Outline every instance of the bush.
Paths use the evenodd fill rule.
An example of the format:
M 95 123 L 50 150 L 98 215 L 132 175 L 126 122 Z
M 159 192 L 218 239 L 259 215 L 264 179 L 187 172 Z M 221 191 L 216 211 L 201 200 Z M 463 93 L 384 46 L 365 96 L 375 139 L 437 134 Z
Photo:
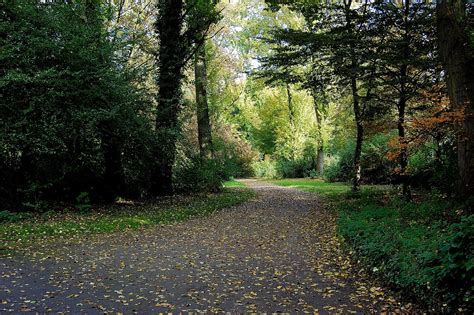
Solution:
M 268 160 L 264 161 L 254 162 L 252 165 L 255 176 L 261 178 L 278 178 L 277 168 L 276 166 L 276 162 Z
M 388 148 L 388 142 L 392 135 L 390 134 L 381 134 L 368 139 L 364 142 L 361 159 L 362 181 L 367 184 L 386 184 L 390 183 L 393 170 L 395 165 L 393 161 L 388 160 L 387 156 Z M 328 181 L 337 182 L 335 181 L 348 182 L 352 180 L 354 173 L 353 166 L 355 143 L 352 139 L 345 147 L 338 151 L 336 156 L 332 158 L 325 168 L 324 176 Z
M 309 172 L 313 169 L 314 165 L 313 166 L 313 161 L 309 160 L 301 159 L 295 160 L 281 160 L 277 161 L 277 171 L 278 177 L 283 178 L 302 178 L 307 177 Z
M 354 143 L 350 143 L 334 157 L 330 161 L 330 163 L 326 162 L 326 166 L 324 169 L 324 178 L 332 182 L 346 182 L 351 180 L 353 176 L 353 170 L 354 150 L 355 146 Z
M 308 174 L 308 176 L 312 179 L 314 179 L 318 177 L 318 171 L 317 173 L 316 169 L 311 169 Z
M 398 289 L 406 295 L 437 309 L 448 312 L 467 307 L 472 304 L 474 255 L 474 216 L 456 219 L 452 212 L 452 207 L 447 202 L 435 199 L 420 203 L 407 203 L 397 199 L 389 200 L 383 207 L 375 195 L 352 203 L 341 203 L 341 208 L 345 210 L 340 218 L 339 225 L 340 234 L 364 264 L 386 283 Z M 459 223 L 450 223 L 453 219 Z M 351 210 L 358 207 L 359 211 Z
M 3 210 L 5 211 L 0 211 L 0 223 L 13 223 L 17 222 L 30 218 L 30 217 L 29 213 L 14 213 L 7 210 Z
M 174 188 L 176 192 L 183 193 L 210 192 L 216 192 L 221 190 L 223 186 L 224 176 L 223 166 L 219 161 L 213 160 L 202 159 L 198 156 L 197 156 L 186 159 L 181 159 L 175 167 L 173 177 L 174 175 Z
M 104 24 L 109 11 L 104 2 L 97 3 L 97 10 L 89 10 L 83 2 L 56 2 L 41 6 L 27 1 L 8 1 L 0 5 L 0 47 L 2 47 L 0 77 L 0 124 L 2 128 L 0 135 L 0 203 L 10 209 L 42 212 L 41 201 L 60 200 L 73 202 L 79 193 L 87 191 L 92 201 L 111 201 L 136 183 L 130 174 L 134 173 L 137 159 L 145 149 L 149 151 L 149 136 L 152 130 L 147 108 L 151 108 L 151 98 L 138 87 L 142 77 L 138 69 L 132 73 L 126 65 L 127 59 L 116 51 L 126 46 L 126 37 L 117 37 L 117 41 L 110 41 L 110 32 L 115 32 Z M 146 181 L 147 177 L 138 172 L 138 176 Z M 84 23 L 85 15 L 90 23 Z M 131 151 L 140 148 L 134 155 Z
M 275 161 L 271 160 L 265 161 L 261 161 L 253 163 L 253 167 L 255 176 L 262 178 L 302 178 L 310 176 L 310 175 L 313 170 L 313 175 L 317 176 L 316 172 L 313 168 L 313 162 L 309 160 L 299 159 L 301 160 L 290 161 L 292 160 L 279 160 Z
M 239 178 L 254 176 L 253 162 L 257 159 L 257 154 L 249 143 L 243 139 L 238 133 L 234 132 L 232 126 L 225 125 L 217 128 L 215 133 L 220 136 L 213 138 L 214 155 L 216 159 L 222 161 L 222 165 L 223 175 L 225 179 L 229 179 L 230 177 Z
M 409 163 L 411 175 L 411 185 L 416 188 L 435 189 L 450 194 L 455 193 L 456 185 L 459 178 L 457 164 L 457 153 L 455 145 L 450 143 L 447 143 L 439 148 L 439 157 L 437 158 L 433 156 L 434 148 L 429 145 L 422 146 L 410 156 Z
M 75 206 L 79 213 L 86 213 L 90 211 L 91 207 L 91 201 L 89 195 L 89 193 L 85 192 L 81 192 L 76 198 L 76 204 Z
M 472 306 L 474 294 L 474 214 L 463 218 L 460 223 L 449 226 L 446 233 L 446 240 L 439 246 L 437 255 L 431 260 L 433 279 L 433 285 L 435 293 L 443 297 L 443 302 L 450 306 L 449 311 L 454 311 L 461 307 Z

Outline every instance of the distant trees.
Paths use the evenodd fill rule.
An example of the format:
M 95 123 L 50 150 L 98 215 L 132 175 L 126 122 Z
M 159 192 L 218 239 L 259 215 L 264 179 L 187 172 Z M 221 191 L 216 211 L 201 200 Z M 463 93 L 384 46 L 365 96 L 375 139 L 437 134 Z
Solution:
M 365 132 L 380 121 L 391 119 L 392 125 L 386 125 L 385 133 L 392 128 L 397 131 L 398 166 L 392 177 L 394 183 L 401 183 L 404 196 L 410 197 L 410 172 L 409 157 L 411 153 L 410 144 L 416 137 L 412 124 L 436 106 L 427 96 L 435 90 L 439 91 L 440 81 L 444 77 L 440 65 L 436 39 L 438 35 L 445 40 L 440 45 L 440 51 L 448 70 L 448 86 L 457 86 L 457 92 L 451 87 L 450 96 L 455 94 L 464 99 L 463 104 L 467 105 L 470 68 L 472 69 L 472 54 L 468 44 L 468 22 L 467 14 L 472 7 L 461 5 L 461 1 L 447 1 L 437 7 L 438 33 L 435 26 L 434 4 L 414 3 L 409 0 L 398 3 L 370 2 L 355 3 L 350 0 L 332 4 L 292 0 L 268 0 L 268 6 L 275 11 L 285 5 L 302 15 L 306 22 L 306 27 L 299 29 L 284 28 L 276 29 L 268 40 L 276 47 L 270 55 L 263 59 L 263 68 L 266 73 L 274 70 L 284 73 L 287 79 L 295 78 L 321 98 L 327 88 L 337 85 L 343 94 L 351 97 L 355 127 L 355 144 L 353 158 L 353 191 L 359 190 L 361 179 L 361 162 Z M 469 131 L 470 114 L 465 118 L 460 155 L 465 157 L 460 159 L 461 179 L 464 188 L 471 187 L 468 183 L 473 172 L 467 170 L 470 150 L 466 148 L 472 136 L 466 136 Z M 308 65 L 313 65 L 313 76 L 309 75 Z M 452 105 L 455 110 L 462 108 L 468 111 L 468 107 Z M 456 36 L 450 36 L 446 30 L 451 28 Z M 324 65 L 326 71 L 322 71 L 320 65 Z
M 351 92 L 353 109 L 356 126 L 356 144 L 354 153 L 353 172 L 353 190 L 357 192 L 360 188 L 361 176 L 361 167 L 360 163 L 364 133 L 364 121 L 368 112 L 371 89 L 369 73 L 373 67 L 371 54 L 366 53 L 369 49 L 366 33 L 368 17 L 367 4 L 355 9 L 352 6 L 352 1 L 347 1 L 342 5 L 337 4 L 328 6 L 295 2 L 292 7 L 302 13 L 306 20 L 307 30 L 284 30 L 275 31 L 273 43 L 282 43 L 276 55 L 265 60 L 265 65 L 275 63 L 283 68 L 296 63 L 304 64 L 308 62 L 313 65 L 313 69 L 320 69 L 320 64 L 326 65 L 331 71 L 321 72 L 317 81 L 311 79 L 314 73 L 310 73 L 303 79 L 306 86 L 310 88 L 312 93 L 316 93 L 323 97 L 325 87 L 321 88 L 318 84 L 332 81 L 329 77 L 337 78 L 336 84 L 344 88 L 348 87 Z M 317 118 L 321 118 L 321 112 L 317 110 Z M 320 102 L 316 94 L 316 105 Z

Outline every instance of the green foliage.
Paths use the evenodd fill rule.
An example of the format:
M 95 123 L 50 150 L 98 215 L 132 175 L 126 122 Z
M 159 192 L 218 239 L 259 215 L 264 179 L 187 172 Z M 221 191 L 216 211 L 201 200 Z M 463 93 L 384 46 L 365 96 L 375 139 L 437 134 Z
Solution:
M 361 163 L 363 182 L 373 184 L 386 184 L 390 183 L 393 166 L 394 163 L 387 158 L 388 146 L 389 141 L 393 136 L 391 132 L 387 134 L 379 134 L 366 140 L 362 149 L 362 159 Z M 328 181 L 340 181 L 347 182 L 351 180 L 353 176 L 353 166 L 355 141 L 350 140 L 341 148 L 337 148 L 337 150 L 325 169 L 324 176 Z
M 339 227 L 342 237 L 354 251 L 357 258 L 363 261 L 377 277 L 383 278 L 384 282 L 402 291 L 405 295 L 423 302 L 428 306 L 449 312 L 467 307 L 472 299 L 472 290 L 474 283 L 471 270 L 474 258 L 472 216 L 459 219 L 461 223 L 452 223 L 452 219 L 446 221 L 446 216 L 452 216 L 452 205 L 446 202 L 434 199 L 420 204 L 408 203 L 395 199 L 380 205 L 380 196 L 370 196 L 362 201 L 338 203 L 339 208 L 344 210 L 341 216 Z
M 277 173 L 279 178 L 302 178 L 307 177 L 310 171 L 314 165 L 312 160 L 304 159 L 298 159 L 296 160 L 278 160 L 276 164 Z
M 48 199 L 72 201 L 80 192 L 89 191 L 92 200 L 113 200 L 133 182 L 127 178 L 132 172 L 123 169 L 122 165 L 135 165 L 136 160 L 143 158 L 132 149 L 148 147 L 151 140 L 146 135 L 151 126 L 146 121 L 150 103 L 148 97 L 136 84 L 139 79 L 134 71 L 129 71 L 126 64 L 125 54 L 118 53 L 119 48 L 129 47 L 130 43 L 118 39 L 111 41 L 114 31 L 107 29 L 105 22 L 109 17 L 108 7 L 100 1 L 88 6 L 81 2 L 72 4 L 55 2 L 50 4 L 40 5 L 19 1 L 9 1 L 0 5 L 0 46 L 5 48 L 0 55 L 0 122 L 3 127 L 0 136 L 0 173 L 5 180 L 0 187 L 0 199 L 2 203 L 17 210 L 31 204 L 28 210 L 39 210 L 38 205 Z
M 187 193 L 194 192 L 217 192 L 221 190 L 223 186 L 224 177 L 223 176 L 223 165 L 218 160 L 208 159 L 204 159 L 198 156 L 196 156 L 185 160 L 185 159 L 178 161 L 179 164 L 175 165 L 174 177 L 175 175 L 174 186 L 176 192 Z
M 92 207 L 91 205 L 91 201 L 88 192 L 81 192 L 76 198 L 76 202 L 75 206 L 79 213 L 86 213 L 90 211 Z
M 28 213 L 17 213 L 11 212 L 7 210 L 2 210 L 4 211 L 0 211 L 0 223 L 14 223 L 19 222 L 23 220 L 28 219 L 31 217 Z
M 411 183 L 414 188 L 435 189 L 448 194 L 454 194 L 456 190 L 456 186 L 458 178 L 457 157 L 456 149 L 453 142 L 448 142 L 436 149 L 432 144 L 427 144 L 417 149 L 410 157 L 409 162 L 411 173 Z M 438 156 L 432 154 L 438 152 Z
M 254 175 L 252 164 L 255 160 L 257 155 L 255 151 L 247 141 L 243 140 L 241 136 L 230 131 L 232 127 L 228 126 L 223 126 L 217 131 L 213 141 L 215 159 L 221 163 L 222 176 L 224 179 L 228 179 L 232 177 L 239 178 L 250 177 Z
M 445 235 L 445 240 L 438 249 L 438 255 L 432 258 L 431 264 L 433 276 L 437 294 L 441 295 L 450 307 L 450 311 L 455 310 L 457 306 L 470 306 L 472 312 L 472 305 L 474 294 L 474 215 L 462 217 L 460 222 L 449 226 Z
M 315 169 L 311 169 L 308 174 L 308 176 L 312 179 L 313 179 L 317 178 L 319 174 L 318 173 Z
M 270 160 L 263 160 L 265 161 L 260 161 L 253 163 L 253 167 L 255 175 L 256 176 L 260 178 L 277 178 L 278 176 L 277 167 L 275 162 Z

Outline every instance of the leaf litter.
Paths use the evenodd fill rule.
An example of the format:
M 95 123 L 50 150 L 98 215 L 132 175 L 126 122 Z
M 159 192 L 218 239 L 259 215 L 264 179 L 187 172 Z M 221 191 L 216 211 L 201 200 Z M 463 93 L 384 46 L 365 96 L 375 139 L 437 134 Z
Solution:
M 86 237 L 33 246 L 0 258 L 1 279 L 0 288 L 0 312 L 41 312 L 117 314 L 173 312 L 302 312 L 320 314 L 395 313 L 416 313 L 415 306 L 403 303 L 387 290 L 369 280 L 365 272 L 353 264 L 342 248 L 336 232 L 336 215 L 313 194 L 271 185 L 248 179 L 245 183 L 257 191 L 257 197 L 243 204 L 226 209 L 209 217 L 192 219 L 176 225 Z

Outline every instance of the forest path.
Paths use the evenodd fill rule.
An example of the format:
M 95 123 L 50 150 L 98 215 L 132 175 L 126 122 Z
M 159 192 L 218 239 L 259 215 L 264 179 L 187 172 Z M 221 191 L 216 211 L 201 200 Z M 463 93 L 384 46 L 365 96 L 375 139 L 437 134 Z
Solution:
M 63 312 L 96 314 L 111 313 L 116 314 L 194 311 L 229 311 L 234 312 L 255 311 L 278 312 L 363 313 L 399 309 L 399 304 L 379 288 L 371 286 L 363 276 L 352 268 L 347 257 L 342 254 L 336 235 L 335 218 L 333 212 L 324 208 L 315 194 L 277 186 L 254 180 L 242 180 L 245 184 L 257 191 L 257 197 L 241 205 L 226 209 L 208 217 L 193 219 L 176 225 L 105 235 L 96 235 L 80 240 L 59 242 L 19 252 L 9 257 L 0 258 L 0 313 L 11 311 Z

